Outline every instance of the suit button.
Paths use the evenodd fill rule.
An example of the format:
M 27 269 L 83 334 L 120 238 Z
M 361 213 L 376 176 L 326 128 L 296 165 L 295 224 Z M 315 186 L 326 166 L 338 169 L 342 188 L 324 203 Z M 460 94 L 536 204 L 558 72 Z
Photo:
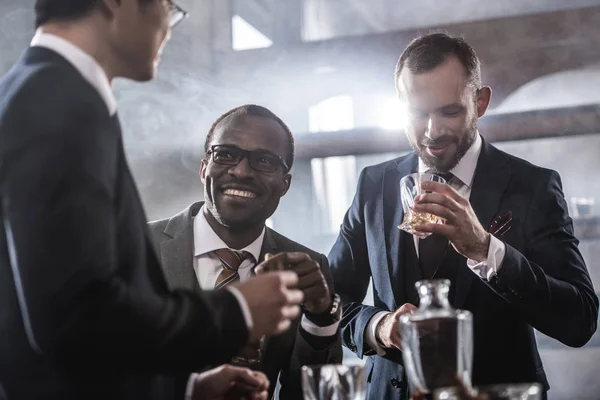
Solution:
M 390 382 L 391 382 L 392 386 L 396 388 L 401 388 L 401 385 L 402 387 L 400 380 L 399 382 L 396 378 L 392 378 Z

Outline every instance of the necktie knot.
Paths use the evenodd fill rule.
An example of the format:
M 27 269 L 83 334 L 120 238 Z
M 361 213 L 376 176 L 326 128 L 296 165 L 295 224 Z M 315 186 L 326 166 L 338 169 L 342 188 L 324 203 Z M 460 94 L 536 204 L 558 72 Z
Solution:
M 252 254 L 246 251 L 238 251 L 227 248 L 219 249 L 214 252 L 221 262 L 222 270 L 218 276 L 215 285 L 215 289 L 221 288 L 229 284 L 239 280 L 238 270 L 245 259 L 253 259 Z
M 227 248 L 220 249 L 216 250 L 215 249 L 215 253 L 222 263 L 224 268 L 234 271 L 237 271 L 244 260 L 248 259 L 253 258 L 252 254 L 246 251 L 238 251 Z
M 451 182 L 450 181 L 454 176 L 455 175 L 450 172 L 445 172 L 447 173 L 438 173 L 437 175 L 443 178 L 446 182 L 447 183 Z

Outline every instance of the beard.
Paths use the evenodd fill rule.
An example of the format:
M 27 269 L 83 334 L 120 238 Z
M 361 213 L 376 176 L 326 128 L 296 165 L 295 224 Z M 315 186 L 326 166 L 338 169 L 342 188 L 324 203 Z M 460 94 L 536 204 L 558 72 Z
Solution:
M 409 139 L 410 145 L 427 167 L 435 173 L 446 173 L 453 169 L 460 161 L 475 141 L 477 133 L 477 116 L 475 116 L 468 124 L 464 131 L 459 135 L 445 135 L 433 140 L 425 137 L 419 142 L 414 141 Z M 447 154 L 441 157 L 436 157 L 426 152 L 427 146 L 449 146 L 453 144 L 457 147 L 452 154 Z

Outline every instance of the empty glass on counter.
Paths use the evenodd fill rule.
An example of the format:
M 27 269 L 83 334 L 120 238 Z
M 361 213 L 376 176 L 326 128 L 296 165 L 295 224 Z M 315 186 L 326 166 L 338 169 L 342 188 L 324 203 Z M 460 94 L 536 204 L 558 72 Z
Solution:
M 302 381 L 304 400 L 364 400 L 366 393 L 366 384 L 365 369 L 363 365 L 356 365 L 328 364 L 326 365 L 302 366 Z
M 476 388 L 472 394 L 467 394 L 460 388 L 455 387 L 436 390 L 433 396 L 435 400 L 542 400 L 542 386 L 538 383 L 520 383 L 518 384 L 503 384 L 484 386 Z

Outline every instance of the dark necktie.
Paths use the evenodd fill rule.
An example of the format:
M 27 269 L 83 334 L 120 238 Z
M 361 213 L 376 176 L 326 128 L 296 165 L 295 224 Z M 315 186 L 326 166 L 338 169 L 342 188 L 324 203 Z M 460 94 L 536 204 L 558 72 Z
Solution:
M 441 263 L 446 253 L 449 243 L 447 238 L 440 235 L 433 234 L 424 239 L 419 239 L 419 263 L 424 279 L 432 279 Z M 437 175 L 443 177 L 448 184 L 453 177 L 453 173 L 446 173 L 442 174 L 438 173 Z
M 224 248 L 215 251 L 215 253 L 221 262 L 222 270 L 218 276 L 215 285 L 215 289 L 220 289 L 232 283 L 239 281 L 239 275 L 238 270 L 243 261 L 254 257 L 250 253 L 245 251 L 241 252 L 235 251 L 228 248 Z

